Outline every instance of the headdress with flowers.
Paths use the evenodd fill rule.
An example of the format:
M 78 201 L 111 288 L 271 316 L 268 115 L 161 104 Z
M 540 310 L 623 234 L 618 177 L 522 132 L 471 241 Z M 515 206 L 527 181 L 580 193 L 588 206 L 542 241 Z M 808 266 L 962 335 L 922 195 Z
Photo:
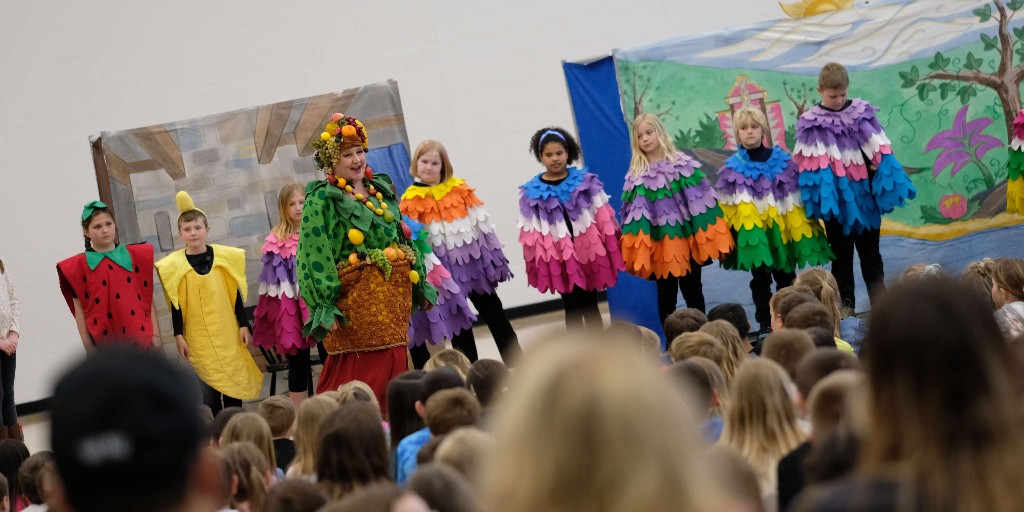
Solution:
M 331 169 L 338 160 L 343 149 L 358 146 L 368 149 L 368 138 L 363 124 L 353 117 L 344 115 L 340 113 L 334 113 L 320 135 L 320 139 L 312 143 L 313 148 L 317 150 L 314 157 L 319 169 L 325 172 Z

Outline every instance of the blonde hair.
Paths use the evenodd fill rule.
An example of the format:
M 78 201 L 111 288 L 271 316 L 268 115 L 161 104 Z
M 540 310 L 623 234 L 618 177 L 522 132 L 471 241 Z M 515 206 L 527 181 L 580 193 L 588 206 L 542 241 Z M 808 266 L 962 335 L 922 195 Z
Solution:
M 724 363 L 727 357 L 727 349 L 721 341 L 706 332 L 696 331 L 681 334 L 674 339 L 670 346 L 670 354 L 673 362 L 679 362 L 695 356 L 703 357 L 712 361 L 724 371 Z
M 730 323 L 724 320 L 714 320 L 709 322 L 700 328 L 698 332 L 704 332 L 716 338 L 726 348 L 725 357 L 722 362 L 721 368 L 723 372 L 727 383 L 730 385 L 739 366 L 749 358 L 743 346 L 744 342 L 741 338 L 738 330 Z
M 296 454 L 288 470 L 295 468 L 300 476 L 311 475 L 315 473 L 319 447 L 320 428 L 326 418 L 330 413 L 339 408 L 338 401 L 319 395 L 303 401 L 299 409 L 297 424 L 294 440 L 296 445 Z
M 590 340 L 558 339 L 534 348 L 520 366 L 517 380 L 496 420 L 494 452 L 484 461 L 483 493 L 494 512 L 563 512 L 581 510 L 596 512 L 625 510 L 647 512 L 675 509 L 699 512 L 722 509 L 716 481 L 704 470 L 705 456 L 688 399 L 659 372 L 653 362 L 619 344 Z M 600 457 L 594 457 L 595 446 L 600 449 Z
M 821 268 L 813 268 L 800 273 L 794 281 L 793 286 L 800 286 L 808 288 L 833 315 L 833 336 L 838 337 L 840 332 L 842 313 L 841 305 L 842 301 L 835 278 L 831 273 Z
M 738 143 L 740 128 L 753 124 L 761 127 L 762 131 L 762 137 L 766 134 L 770 132 L 769 124 L 766 116 L 761 110 L 749 107 L 744 107 L 737 111 L 733 116 L 733 134 L 737 141 L 737 147 L 742 145 Z
M 371 403 L 379 409 L 379 403 L 373 391 L 368 384 L 359 380 L 353 380 L 339 386 L 335 393 L 337 393 L 336 400 L 339 405 L 354 401 L 362 401 Z
M 428 372 L 445 367 L 454 369 L 465 382 L 472 365 L 468 358 L 460 351 L 453 349 L 444 349 L 431 356 L 424 365 L 423 369 Z
M 257 413 L 249 412 L 243 412 L 235 415 L 229 420 L 221 436 L 219 444 L 223 445 L 234 442 L 245 441 L 251 442 L 262 451 L 267 460 L 272 466 L 276 466 L 276 460 L 272 434 L 269 425 L 266 420 Z
M 776 472 L 778 461 L 801 443 L 805 439 L 797 425 L 797 417 L 790 390 L 792 383 L 784 369 L 774 362 L 763 358 L 748 362 L 740 368 L 733 383 L 731 399 L 724 423 L 724 428 L 719 443 L 734 449 L 742 455 L 751 465 L 758 477 L 763 495 L 775 491 L 777 478 Z
M 437 152 L 442 163 L 442 170 L 439 183 L 443 183 L 453 176 L 453 169 L 445 146 L 440 142 L 436 140 L 425 140 L 419 144 L 414 152 L 410 165 L 410 174 L 414 179 L 419 179 L 417 167 L 417 163 L 420 157 L 430 152 Z
M 983 260 L 971 262 L 963 271 L 960 276 L 960 281 L 970 287 L 977 297 L 981 299 L 992 311 L 996 310 L 991 292 L 992 288 L 991 265 L 992 260 L 988 258 L 984 258 Z
M 472 484 L 475 489 L 479 488 L 481 467 L 495 441 L 491 435 L 476 427 L 461 427 L 444 436 L 434 455 L 434 460 L 447 464 L 459 472 Z
M 646 154 L 640 149 L 638 139 L 637 133 L 641 124 L 646 122 L 651 124 L 654 128 L 658 139 L 665 152 L 665 159 L 673 161 L 683 154 L 679 152 L 671 138 L 668 135 L 661 120 L 654 113 L 643 113 L 636 117 L 632 123 L 631 134 L 632 157 L 629 169 L 629 175 L 634 178 L 638 177 L 649 170 L 651 163 Z
M 293 221 L 287 212 L 289 203 L 292 195 L 297 192 L 304 195 L 304 186 L 298 183 L 290 183 L 281 188 L 278 195 L 278 201 L 279 223 L 272 229 L 272 233 L 280 240 L 286 240 L 290 235 L 299 232 L 299 224 Z
M 268 490 L 265 483 L 265 477 L 273 466 L 262 456 L 259 449 L 252 443 L 247 441 L 231 442 L 222 447 L 221 454 L 228 474 L 237 478 L 237 488 L 231 499 L 231 505 L 235 507 L 244 502 L 248 502 L 250 510 L 256 511 L 263 510 Z
M 818 86 L 820 90 L 833 89 L 841 89 L 848 88 L 849 84 L 849 77 L 846 68 L 840 64 L 832 62 L 827 64 L 820 70 L 818 81 Z

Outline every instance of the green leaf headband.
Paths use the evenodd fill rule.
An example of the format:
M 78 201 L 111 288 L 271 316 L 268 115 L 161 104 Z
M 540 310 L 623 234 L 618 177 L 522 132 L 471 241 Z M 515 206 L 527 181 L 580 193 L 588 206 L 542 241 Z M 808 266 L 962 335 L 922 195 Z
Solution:
M 103 202 L 98 200 L 96 200 L 86 204 L 83 208 L 81 220 L 84 221 L 88 219 L 97 209 L 107 209 L 110 207 Z

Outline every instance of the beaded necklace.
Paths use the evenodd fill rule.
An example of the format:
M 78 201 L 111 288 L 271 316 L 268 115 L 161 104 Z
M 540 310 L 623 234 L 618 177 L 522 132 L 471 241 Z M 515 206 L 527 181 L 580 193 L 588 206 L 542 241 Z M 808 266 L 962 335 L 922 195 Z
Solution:
M 368 195 L 365 196 L 361 193 L 355 192 L 353 185 L 349 183 L 345 178 L 340 178 L 333 175 L 328 175 L 327 180 L 334 186 L 342 190 L 351 198 L 365 205 L 369 210 L 382 217 L 385 222 L 390 223 L 396 219 L 395 214 L 389 210 L 389 206 L 383 199 L 383 195 L 371 184 L 368 185 Z M 366 166 L 363 183 L 372 178 L 373 174 L 372 169 Z M 377 204 L 374 204 L 373 199 L 377 199 Z

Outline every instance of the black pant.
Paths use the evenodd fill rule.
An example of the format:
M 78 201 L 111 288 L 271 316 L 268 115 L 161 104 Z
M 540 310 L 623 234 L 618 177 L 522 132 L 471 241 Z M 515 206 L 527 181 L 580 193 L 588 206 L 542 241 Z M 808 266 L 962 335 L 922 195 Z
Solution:
M 209 407 L 215 417 L 223 408 L 232 407 L 241 407 L 243 403 L 241 399 L 231 397 L 221 393 L 204 382 L 200 380 L 200 385 L 202 393 L 203 403 Z
M 755 318 L 761 331 L 767 330 L 771 324 L 771 316 L 769 304 L 772 293 L 771 285 L 774 278 L 776 292 L 782 288 L 792 285 L 796 277 L 795 272 L 787 272 L 770 270 L 760 267 L 751 270 L 752 277 L 749 285 L 755 307 Z
M 311 372 L 311 358 L 309 349 L 303 349 L 292 355 L 285 355 L 288 366 L 288 388 L 289 392 L 297 393 L 309 391 L 313 390 Z M 322 344 L 319 341 L 316 346 L 321 364 L 326 360 L 327 354 Z
M 853 265 L 853 256 L 855 248 L 859 258 L 863 276 L 872 306 L 876 303 L 878 296 L 885 290 L 883 261 L 880 252 L 880 230 L 865 230 L 858 234 L 843 235 L 841 224 L 834 220 L 825 222 L 827 238 L 836 257 L 832 264 L 832 273 L 837 282 L 841 298 L 844 305 L 852 308 L 856 308 L 855 283 Z
M 491 332 L 502 359 L 509 366 L 514 366 L 522 352 L 515 332 L 506 316 L 501 302 L 496 294 L 483 294 L 472 292 L 468 296 Z M 477 361 L 479 357 L 472 329 L 466 329 L 452 337 L 452 346 L 463 353 L 472 362 Z M 422 368 L 430 356 L 426 344 L 409 348 L 415 368 Z
M 572 291 L 560 294 L 563 304 L 567 329 L 571 331 L 584 329 L 595 331 L 603 330 L 603 321 L 598 306 L 598 292 L 584 290 L 575 286 Z
M 7 355 L 6 353 L 0 352 L 0 383 L 2 383 L 0 405 L 0 413 L 2 413 L 2 422 L 5 427 L 14 425 L 18 423 L 14 394 L 14 384 L 16 365 L 16 354 Z
M 656 279 L 659 316 L 662 326 L 667 317 L 676 310 L 677 298 L 677 289 L 681 291 L 687 307 L 705 311 L 705 301 L 702 289 L 702 283 L 701 279 L 702 267 L 699 263 L 691 262 L 691 271 L 682 277 L 673 276 Z

